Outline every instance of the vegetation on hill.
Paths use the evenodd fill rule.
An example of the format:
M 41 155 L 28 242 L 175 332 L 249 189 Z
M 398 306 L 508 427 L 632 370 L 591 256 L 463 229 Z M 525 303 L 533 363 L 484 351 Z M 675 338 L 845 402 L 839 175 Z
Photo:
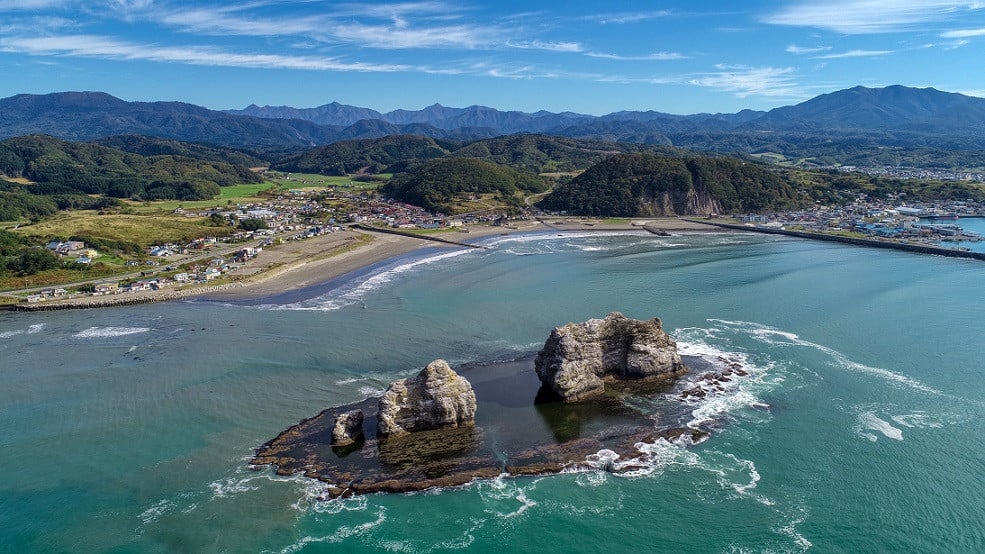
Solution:
M 224 162 L 235 166 L 248 167 L 265 167 L 270 164 L 266 161 L 249 153 L 236 149 L 148 136 L 127 134 L 107 137 L 91 141 L 96 144 L 147 157 L 154 156 L 180 156 L 203 161 Z
M 380 189 L 382 193 L 397 200 L 422 207 L 433 212 L 454 212 L 452 202 L 458 195 L 471 195 L 494 192 L 508 203 L 517 204 L 522 200 L 516 195 L 523 192 L 542 192 L 549 188 L 548 182 L 536 175 L 482 160 L 466 158 L 444 158 L 422 163 L 412 168 L 407 172 L 396 176 Z
M 395 135 L 376 139 L 348 140 L 312 149 L 279 161 L 273 165 L 272 169 L 282 171 L 328 175 L 343 175 L 359 173 L 380 173 L 388 171 L 396 164 L 403 166 L 416 160 L 427 160 L 445 156 L 449 152 L 449 148 L 458 144 L 445 141 L 438 141 L 429 137 L 409 135 Z
M 975 182 L 888 178 L 855 173 L 847 173 L 830 170 L 824 171 L 808 171 L 797 169 L 786 169 L 781 171 L 785 178 L 799 188 L 809 193 L 812 198 L 826 205 L 841 205 L 862 197 L 885 200 L 895 197 L 900 197 L 907 202 L 927 202 L 953 200 L 966 200 L 985 201 L 985 185 Z
M 756 212 L 797 207 L 808 203 L 810 199 L 778 174 L 758 165 L 731 158 L 696 157 L 684 158 L 643 154 L 622 154 L 609 157 L 568 182 L 558 186 L 538 204 L 542 209 L 582 215 L 626 217 L 643 216 L 696 215 L 711 213 Z
M 10 139 L 0 142 L 0 173 L 10 178 L 26 179 L 33 184 L 23 186 L 22 190 L 39 195 L 104 195 L 116 198 L 132 198 L 142 200 L 167 199 L 187 200 L 208 199 L 220 194 L 219 186 L 261 182 L 263 178 L 243 166 L 235 166 L 225 162 L 197 160 L 181 156 L 163 155 L 146 157 L 95 144 L 64 141 L 47 136 L 35 135 Z
M 615 153 L 651 151 L 655 148 L 639 144 L 620 143 L 597 140 L 585 140 L 536 134 L 515 134 L 512 135 L 477 141 L 451 153 L 451 156 L 483 159 L 488 161 L 538 173 L 568 172 L 584 169 Z

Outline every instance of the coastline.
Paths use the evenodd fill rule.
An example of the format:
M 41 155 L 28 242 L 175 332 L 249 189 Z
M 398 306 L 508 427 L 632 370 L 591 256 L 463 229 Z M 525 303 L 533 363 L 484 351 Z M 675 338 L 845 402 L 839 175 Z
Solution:
M 430 235 L 414 236 L 409 233 L 386 233 L 358 230 L 345 231 L 301 241 L 291 242 L 268 249 L 254 262 L 230 273 L 231 282 L 178 289 L 153 290 L 104 296 L 88 296 L 30 304 L 20 303 L 8 308 L 17 311 L 38 311 L 99 308 L 168 301 L 207 296 L 210 301 L 246 301 L 298 290 L 338 278 L 392 258 L 426 248 L 465 248 L 454 242 L 470 243 L 485 237 L 523 233 L 590 232 L 621 232 L 632 231 L 649 232 L 657 235 L 674 232 L 723 232 L 720 228 L 698 222 L 675 218 L 644 218 L 615 222 L 605 222 L 588 218 L 552 217 L 513 223 L 507 226 L 473 226 L 461 233 L 450 233 L 438 237 L 449 240 L 436 241 Z

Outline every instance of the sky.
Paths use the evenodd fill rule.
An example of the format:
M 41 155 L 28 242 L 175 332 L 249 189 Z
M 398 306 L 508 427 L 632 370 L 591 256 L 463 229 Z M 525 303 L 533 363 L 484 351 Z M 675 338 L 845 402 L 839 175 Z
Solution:
M 985 96 L 985 1 L 889 0 L 792 0 L 552 1 L 434 0 L 397 2 L 304 0 L 0 0 L 0 96 L 86 90 L 106 92 L 128 101 L 183 101 L 215 109 L 238 109 L 251 104 L 314 107 L 335 101 L 378 110 L 419 109 L 435 103 L 455 107 L 483 105 L 503 110 L 571 112 L 599 115 L 624 110 L 651 110 L 680 114 L 766 110 L 855 86 L 879 87 L 898 84 Z

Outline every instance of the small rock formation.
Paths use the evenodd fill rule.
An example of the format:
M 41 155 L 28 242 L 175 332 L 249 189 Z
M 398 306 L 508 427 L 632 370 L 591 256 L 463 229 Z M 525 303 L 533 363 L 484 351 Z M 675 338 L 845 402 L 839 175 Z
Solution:
M 332 440 L 331 444 L 334 446 L 346 446 L 354 443 L 363 437 L 363 429 L 364 415 L 362 410 L 353 410 L 339 414 L 335 421 L 332 433 Z
M 426 366 L 417 376 L 392 383 L 379 401 L 378 424 L 378 434 L 381 438 L 399 436 L 418 431 L 473 425 L 476 408 L 476 397 L 470 382 L 456 373 L 444 360 L 435 360 Z
M 604 379 L 629 380 L 658 380 L 674 378 L 688 372 L 677 351 L 676 342 L 664 331 L 659 317 L 644 321 L 627 318 L 616 311 L 601 319 L 592 319 L 580 324 L 572 323 L 553 329 L 542 350 L 536 355 L 535 366 L 538 377 L 566 402 L 578 402 L 604 393 Z

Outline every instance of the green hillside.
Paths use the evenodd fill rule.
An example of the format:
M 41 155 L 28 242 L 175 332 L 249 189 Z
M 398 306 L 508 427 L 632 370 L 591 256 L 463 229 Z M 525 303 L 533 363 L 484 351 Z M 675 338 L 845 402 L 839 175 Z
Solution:
M 450 213 L 456 211 L 452 203 L 457 197 L 488 193 L 495 193 L 507 203 L 518 204 L 521 199 L 517 196 L 525 192 L 541 192 L 548 189 L 548 183 L 536 175 L 482 160 L 465 158 L 447 158 L 426 162 L 411 168 L 408 172 L 395 176 L 381 189 L 381 193 L 403 202 L 423 207 L 430 211 Z
M 343 141 L 312 149 L 279 161 L 271 167 L 276 170 L 303 173 L 315 173 L 325 175 L 343 175 L 359 173 L 373 173 L 392 172 L 403 169 L 408 162 L 438 158 L 448 154 L 449 148 L 457 146 L 457 143 L 439 142 L 429 137 L 409 135 L 396 135 L 375 139 L 364 139 Z
M 809 203 L 809 197 L 799 193 L 796 187 L 777 174 L 759 165 L 732 158 L 702 157 L 681 158 L 648 154 L 621 154 L 607 158 L 565 184 L 560 185 L 538 204 L 541 209 L 582 215 L 631 217 L 641 216 L 704 215 L 710 213 L 758 212 L 798 207 Z
M 96 144 L 65 141 L 42 135 L 33 135 L 0 141 L 0 173 L 9 179 L 18 178 L 31 182 L 23 189 L 34 194 L 55 195 L 105 195 L 110 197 L 146 200 L 165 199 L 192 200 L 213 198 L 220 193 L 219 187 L 236 184 L 261 182 L 263 178 L 243 166 L 236 166 L 220 161 L 198 160 L 189 157 L 170 155 L 143 156 Z

